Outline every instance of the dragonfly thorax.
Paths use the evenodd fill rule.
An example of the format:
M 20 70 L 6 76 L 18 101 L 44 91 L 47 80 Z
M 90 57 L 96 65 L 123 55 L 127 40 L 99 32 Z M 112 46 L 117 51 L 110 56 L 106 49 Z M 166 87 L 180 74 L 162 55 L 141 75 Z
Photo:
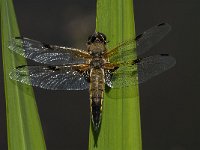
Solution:
M 102 55 L 106 52 L 106 48 L 104 43 L 97 43 L 99 42 L 95 43 L 97 42 L 93 43 L 89 45 L 87 45 L 87 50 L 88 52 L 93 58 L 102 57 Z
M 92 61 L 90 63 L 91 68 L 99 69 L 103 67 L 104 62 L 103 59 L 97 58 L 96 58 L 92 59 Z
M 101 58 L 103 54 L 103 51 L 101 49 L 97 50 L 99 49 L 91 51 L 91 54 L 90 55 L 94 58 Z

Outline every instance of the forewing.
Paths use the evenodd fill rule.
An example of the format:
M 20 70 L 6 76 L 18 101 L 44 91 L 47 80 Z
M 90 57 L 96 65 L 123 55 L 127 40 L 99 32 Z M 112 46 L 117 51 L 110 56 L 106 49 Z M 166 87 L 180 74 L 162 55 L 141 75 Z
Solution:
M 124 41 L 117 46 L 106 53 L 105 52 L 105 57 L 110 59 L 108 60 L 113 63 L 120 63 L 125 61 L 129 61 L 135 59 L 136 57 L 136 50 L 135 52 L 136 43 L 135 39 L 130 39 L 126 41 Z
M 106 54 L 105 54 L 110 60 L 110 62 L 119 62 L 128 61 L 132 60 L 136 58 L 136 54 L 139 55 L 140 55 L 151 49 L 151 47 L 155 45 L 157 43 L 169 32 L 171 28 L 169 24 L 165 23 L 164 23 L 157 25 L 149 29 L 143 33 L 137 36 L 136 38 L 127 40 L 128 41 L 124 41 L 117 46 L 111 50 Z
M 161 23 L 161 24 L 155 26 L 149 29 L 143 33 L 137 36 L 136 39 L 136 44 L 137 42 L 136 49 L 137 55 L 140 55 L 146 52 L 147 51 L 153 46 L 157 43 L 163 38 L 166 36 L 169 31 L 170 31 L 171 27 L 169 24 L 165 23 Z
M 134 65 L 123 65 L 118 68 L 120 69 L 118 69 L 112 73 L 110 80 L 112 82 L 108 82 L 109 80 L 106 82 L 109 87 L 116 88 L 126 87 L 130 86 L 134 86 L 138 84 L 142 83 L 163 72 L 169 69 L 175 65 L 176 61 L 173 57 L 167 55 L 161 54 L 163 55 L 159 55 L 151 56 L 144 58 L 136 60 L 133 64 Z
M 82 90 L 87 89 L 89 88 L 89 84 L 84 75 L 85 74 L 82 74 L 78 71 L 74 70 L 71 66 L 20 66 L 10 72 L 10 78 L 19 82 L 30 85 L 46 89 L 57 90 Z
M 127 47 L 129 46 L 127 45 L 128 46 L 123 47 L 119 47 L 117 51 L 111 56 L 109 57 L 109 61 L 112 63 L 124 63 L 128 62 L 137 58 L 135 51 L 134 45 L 129 45 L 130 46 L 129 50 Z
M 9 49 L 21 55 L 26 58 L 33 60 L 40 63 L 52 65 L 58 65 L 75 64 L 86 63 L 87 59 L 85 58 L 89 57 L 89 54 L 86 52 L 85 51 L 73 48 L 63 47 L 60 46 L 50 45 L 33 40 L 23 37 L 16 37 L 18 38 L 13 38 L 9 43 Z

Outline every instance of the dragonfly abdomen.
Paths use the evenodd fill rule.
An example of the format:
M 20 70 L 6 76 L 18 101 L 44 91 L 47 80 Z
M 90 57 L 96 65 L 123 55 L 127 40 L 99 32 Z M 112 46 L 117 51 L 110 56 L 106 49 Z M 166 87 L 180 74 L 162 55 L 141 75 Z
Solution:
M 104 70 L 102 69 L 93 69 L 95 68 L 91 69 L 90 78 L 90 98 L 91 114 L 92 120 L 94 127 L 95 130 L 98 130 L 99 127 L 101 122 L 102 108 L 103 99 L 104 85 L 105 81 L 104 80 Z

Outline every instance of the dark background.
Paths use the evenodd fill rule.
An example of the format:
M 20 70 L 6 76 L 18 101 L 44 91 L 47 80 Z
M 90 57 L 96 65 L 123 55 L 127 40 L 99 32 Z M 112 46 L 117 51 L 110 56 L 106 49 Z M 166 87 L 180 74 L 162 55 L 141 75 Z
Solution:
M 167 22 L 172 26 L 172 30 L 168 36 L 152 49 L 152 51 L 146 54 L 149 55 L 160 53 L 169 53 L 176 58 L 177 62 L 175 67 L 140 86 L 141 114 L 143 145 L 143 150 L 200 150 L 200 98 L 199 94 L 200 78 L 200 63 L 199 59 L 200 49 L 200 0 L 134 0 L 136 31 L 138 34 L 154 25 L 163 22 Z M 51 44 L 64 45 L 80 48 L 84 48 L 86 39 L 95 29 L 95 13 L 96 5 L 95 0 L 19 0 L 14 2 L 19 25 L 21 31 L 21 35 Z M 41 89 L 35 89 L 35 93 L 46 142 L 48 150 L 86 150 L 88 146 L 89 108 L 89 98 L 88 91 L 48 91 Z M 5 108 L 2 66 L 1 61 L 0 82 L 0 149 L 7 150 L 6 129 Z

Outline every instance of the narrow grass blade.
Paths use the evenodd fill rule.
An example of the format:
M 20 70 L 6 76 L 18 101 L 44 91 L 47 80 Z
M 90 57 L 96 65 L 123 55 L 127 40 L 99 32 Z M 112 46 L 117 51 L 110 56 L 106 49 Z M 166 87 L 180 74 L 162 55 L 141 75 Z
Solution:
M 103 112 L 102 119 L 101 130 L 97 133 L 93 132 L 91 124 L 89 138 L 89 150 L 141 150 L 142 148 L 141 136 L 140 117 L 139 100 L 138 87 L 137 86 L 133 87 L 117 89 L 107 89 L 106 87 L 106 92 L 104 96 Z M 97 0 L 97 8 L 96 27 L 96 31 L 102 32 L 106 35 L 109 42 L 108 46 L 111 47 L 123 41 L 127 40 L 131 38 L 135 38 L 135 31 L 133 9 L 133 4 L 132 0 Z M 134 54 L 136 58 L 136 54 Z
M 19 65 L 26 64 L 26 60 L 24 58 L 13 53 L 8 49 L 8 41 L 13 37 L 19 36 L 19 32 L 14 10 L 12 0 L 0 0 L 1 12 L 1 22 L 2 44 L 2 55 L 3 59 L 4 77 L 5 90 L 6 106 L 7 125 L 8 143 L 8 150 L 45 150 L 46 148 L 40 121 L 37 110 L 37 106 L 34 97 L 33 89 L 29 86 L 25 86 L 10 80 L 9 77 L 9 72 L 15 67 Z

